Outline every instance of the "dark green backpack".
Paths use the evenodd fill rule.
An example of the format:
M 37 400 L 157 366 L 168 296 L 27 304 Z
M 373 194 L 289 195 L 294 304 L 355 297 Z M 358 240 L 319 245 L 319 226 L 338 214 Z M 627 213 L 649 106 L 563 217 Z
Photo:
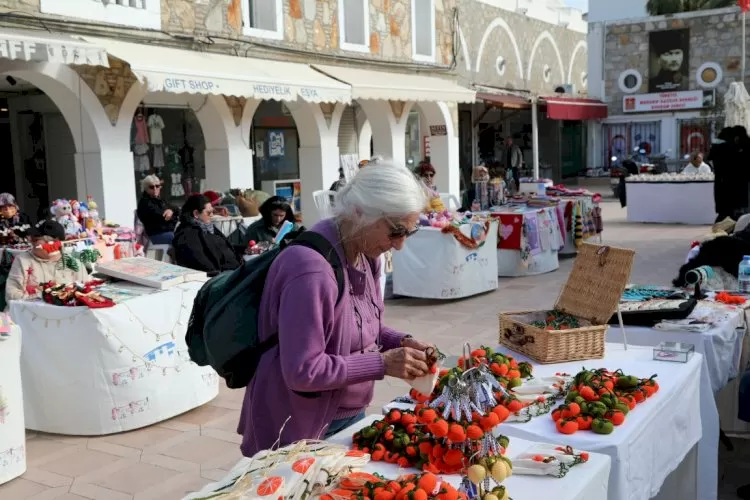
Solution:
M 225 272 L 210 279 L 199 291 L 195 299 L 186 334 L 186 340 L 191 360 L 200 366 L 211 366 L 224 379 L 230 389 L 246 387 L 252 379 L 263 354 L 278 344 L 278 336 L 274 335 L 264 342 L 258 341 L 258 321 L 260 304 L 267 275 L 274 260 L 287 246 L 300 245 L 313 249 L 321 254 L 332 267 L 338 284 L 338 300 L 340 300 L 344 289 L 344 271 L 337 252 L 328 240 L 318 233 L 307 231 L 292 233 L 278 246 L 245 263 L 237 270 Z

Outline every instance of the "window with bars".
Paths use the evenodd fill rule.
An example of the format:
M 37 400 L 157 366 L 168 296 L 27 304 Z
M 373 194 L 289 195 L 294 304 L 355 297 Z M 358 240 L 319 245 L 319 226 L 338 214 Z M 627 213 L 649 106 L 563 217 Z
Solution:
M 629 157 L 634 157 L 641 161 L 653 155 L 661 154 L 661 121 L 651 121 L 649 122 L 611 123 L 602 125 L 601 157 L 602 165 L 608 168 L 620 162 Z M 613 162 L 612 157 L 618 158 Z
M 367 0 L 339 0 L 338 4 L 339 6 L 340 36 L 340 41 L 342 48 L 349 50 L 356 50 L 360 51 L 367 50 L 369 46 L 369 9 Z
M 430 62 L 434 61 L 435 55 L 435 11 L 434 0 L 411 0 L 412 14 L 412 36 L 413 58 L 416 60 L 421 60 Z
M 707 155 L 714 137 L 718 134 L 723 125 L 723 117 L 702 117 L 700 118 L 678 120 L 678 127 L 679 135 L 678 139 L 679 151 L 679 159 L 694 152 L 699 152 Z

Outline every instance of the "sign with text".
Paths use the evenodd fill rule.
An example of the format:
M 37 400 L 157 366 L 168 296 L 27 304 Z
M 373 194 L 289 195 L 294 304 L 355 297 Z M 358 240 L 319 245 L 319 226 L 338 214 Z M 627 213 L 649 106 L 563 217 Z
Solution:
M 431 137 L 432 136 L 446 136 L 447 132 L 446 125 L 430 125 L 429 127 Z
M 674 111 L 707 109 L 715 107 L 715 90 L 697 90 L 630 95 L 623 97 L 623 111 L 626 113 L 632 113 Z
M 0 36 L 0 58 L 33 62 L 49 62 L 65 64 L 108 66 L 107 51 L 95 46 L 85 46 L 72 40 L 68 43 L 64 41 L 57 41 L 41 39 L 37 40 L 11 36 Z

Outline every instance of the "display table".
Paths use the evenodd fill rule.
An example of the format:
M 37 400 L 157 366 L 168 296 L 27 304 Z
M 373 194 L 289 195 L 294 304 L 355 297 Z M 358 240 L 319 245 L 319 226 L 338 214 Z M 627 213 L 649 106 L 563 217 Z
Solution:
M 563 246 L 564 241 L 560 228 L 556 207 L 538 208 L 524 208 L 502 208 L 492 212 L 492 216 L 498 219 L 498 239 L 497 254 L 498 276 L 503 277 L 512 277 L 536 275 L 554 271 L 559 268 L 558 251 Z
M 497 289 L 497 259 L 495 254 L 497 242 L 497 223 L 493 221 L 487 234 L 484 244 L 475 250 L 464 246 L 451 234 L 442 233 L 440 229 L 429 227 L 423 227 L 415 234 L 407 239 L 402 250 L 393 252 L 392 257 L 393 270 L 392 275 L 394 295 L 431 299 L 455 299 L 467 297 Z M 469 226 L 464 225 L 463 230 Z
M 163 421 L 207 403 L 218 395 L 218 376 L 211 367 L 199 367 L 189 360 L 185 338 L 186 327 L 196 293 L 201 288 L 202 282 L 189 282 L 161 291 L 130 284 L 121 287 L 121 297 L 112 297 L 119 302 L 115 307 L 92 310 L 84 307 L 60 307 L 38 302 L 11 301 L 10 315 L 24 332 L 24 347 L 21 360 L 24 394 L 26 428 L 45 432 L 73 435 L 101 435 L 132 430 Z M 105 295 L 114 295 L 103 289 Z
M 558 433 L 549 414 L 536 417 L 529 422 L 500 424 L 500 432 L 513 440 L 519 438 L 542 443 L 553 443 L 605 454 L 612 458 L 608 500 L 647 500 L 655 497 L 661 500 L 711 500 L 716 498 L 718 480 L 715 469 L 702 470 L 698 480 L 696 474 L 698 454 L 694 449 L 704 435 L 719 436 L 718 422 L 704 418 L 705 407 L 712 398 L 708 374 L 702 369 L 703 357 L 696 353 L 688 363 L 676 363 L 652 361 L 653 348 L 631 346 L 626 352 L 621 344 L 607 344 L 605 359 L 546 365 L 539 364 L 503 347 L 498 351 L 512 354 L 519 361 L 530 361 L 534 366 L 533 375 L 537 377 L 551 376 L 558 372 L 575 374 L 584 367 L 593 368 L 622 369 L 625 373 L 645 377 L 658 374 L 659 392 L 629 414 L 625 423 L 607 436 L 582 431 L 569 436 Z M 392 403 L 400 407 L 405 407 L 404 403 Z
M 557 500 L 602 500 L 607 498 L 611 461 L 608 456 L 596 453 L 590 453 L 588 462 L 574 466 L 563 479 L 549 476 L 513 475 L 502 483 L 514 500 L 535 500 L 541 497 L 542 491 L 544 497 Z M 328 439 L 332 443 L 351 446 L 353 434 L 362 428 L 383 417 L 381 416 L 369 416 Z M 361 470 L 371 473 L 377 473 L 389 478 L 397 478 L 400 474 L 409 473 L 408 469 L 401 469 L 396 465 L 383 462 L 371 462 Z M 523 439 L 511 438 L 506 454 L 511 460 L 519 454 L 526 452 L 534 443 Z M 455 487 L 459 488 L 461 475 L 442 475 L 441 477 Z
M 21 330 L 17 325 L 13 325 L 8 335 L 0 337 L 0 484 L 7 482 L 23 474 L 26 470 L 25 433 L 23 400 L 21 378 L 20 360 L 21 352 Z
M 581 241 L 586 241 L 590 239 L 598 239 L 599 244 L 602 241 L 601 234 L 602 227 L 598 229 L 595 218 L 595 211 L 601 212 L 598 203 L 593 202 L 593 195 L 581 195 L 577 196 L 561 196 L 558 215 L 563 217 L 565 228 L 565 243 L 559 254 L 562 256 L 571 256 L 576 255 L 578 251 L 575 240 L 575 227 L 577 219 L 582 226 Z
M 627 204 L 627 222 L 661 223 L 671 224 L 709 225 L 714 223 L 716 216 L 713 191 L 714 181 L 694 181 L 692 182 L 626 182 Z

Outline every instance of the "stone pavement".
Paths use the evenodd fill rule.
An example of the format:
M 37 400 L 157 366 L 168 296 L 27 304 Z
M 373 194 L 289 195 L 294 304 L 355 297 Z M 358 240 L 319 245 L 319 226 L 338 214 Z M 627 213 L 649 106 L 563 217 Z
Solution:
M 28 471 L 20 478 L 0 487 L 0 500 L 79 500 L 83 499 L 120 500 L 172 500 L 224 476 L 226 472 L 240 457 L 238 446 L 240 438 L 235 431 L 244 392 L 222 388 L 219 397 L 207 405 L 157 425 L 127 433 L 93 438 L 71 437 L 29 432 L 27 441 Z M 462 342 L 496 344 L 498 334 L 498 311 L 552 306 L 571 268 L 572 260 L 564 260 L 557 272 L 541 276 L 501 280 L 498 291 L 469 299 L 449 302 L 400 299 L 387 302 L 386 317 L 389 325 L 434 343 L 447 353 L 459 354 Z M 684 260 L 691 241 L 709 230 L 704 227 L 669 226 L 627 224 L 624 219 L 626 214 L 613 200 L 603 203 L 606 243 L 635 249 L 637 253 L 632 279 L 635 284 L 669 283 Z M 733 479 L 741 484 L 743 476 L 750 477 L 746 457 L 750 457 L 750 448 L 739 443 L 737 451 L 723 454 L 727 475 L 721 490 L 731 494 L 735 487 L 729 480 Z M 377 383 L 371 411 L 377 413 L 383 404 L 406 392 L 408 385 L 394 378 Z M 730 494 L 722 500 L 737 498 Z

